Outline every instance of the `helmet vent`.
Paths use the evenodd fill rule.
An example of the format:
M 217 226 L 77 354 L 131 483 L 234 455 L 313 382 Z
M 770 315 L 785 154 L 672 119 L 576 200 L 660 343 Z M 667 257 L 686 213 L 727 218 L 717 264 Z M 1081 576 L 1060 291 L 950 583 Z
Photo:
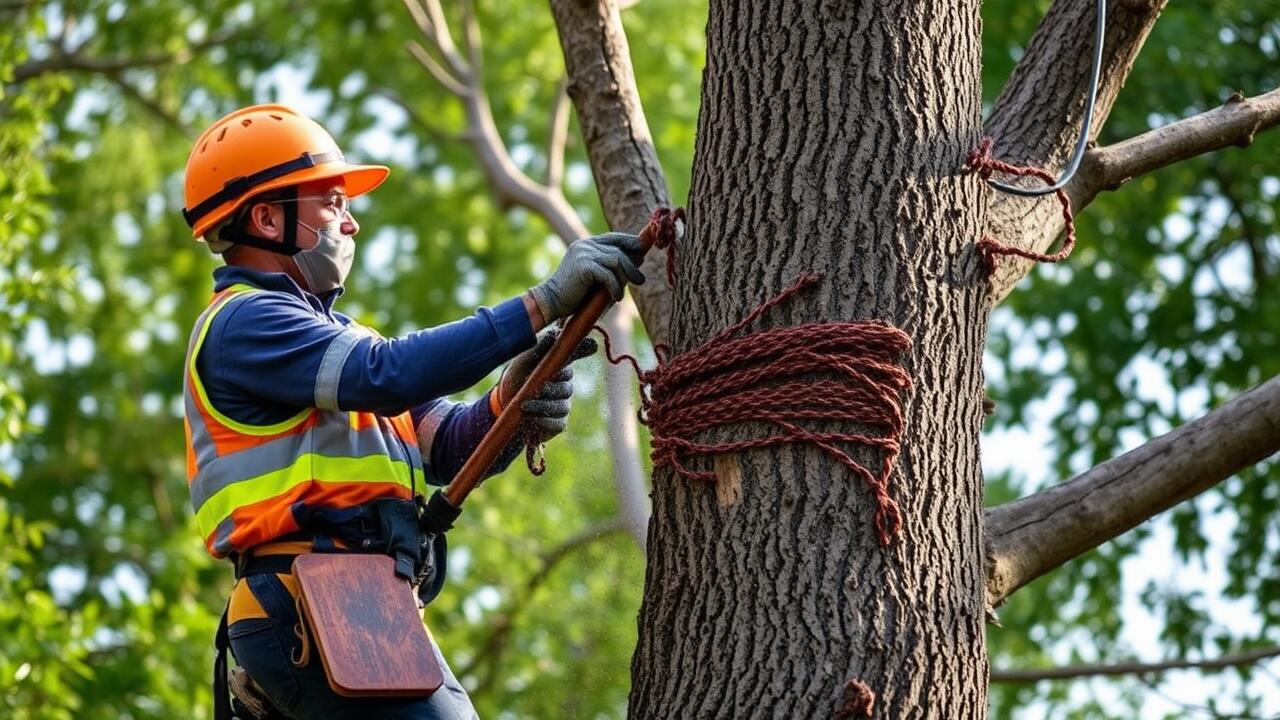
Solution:
M 247 127 L 251 125 L 252 124 L 252 120 L 247 118 L 241 121 L 242 126 Z
M 219 134 L 219 135 L 217 139 L 220 143 L 223 140 L 226 134 L 227 130 L 228 129 L 224 127 Z
M 200 152 L 203 153 L 206 151 L 207 147 L 207 141 L 201 145 Z
M 270 117 L 271 117 L 277 121 L 282 121 L 283 119 L 280 115 L 271 114 Z

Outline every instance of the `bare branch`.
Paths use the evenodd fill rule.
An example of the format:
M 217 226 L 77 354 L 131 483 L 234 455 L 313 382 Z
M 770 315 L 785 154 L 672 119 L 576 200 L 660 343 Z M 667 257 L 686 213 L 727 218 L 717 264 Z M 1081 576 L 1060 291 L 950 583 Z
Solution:
M 634 405 L 632 378 L 628 369 L 605 362 L 606 376 L 605 390 L 609 414 L 606 426 L 613 457 L 615 489 L 619 504 L 618 511 L 621 520 L 643 553 L 647 548 L 647 533 L 651 509 L 638 445 L 639 429 Z M 634 304 L 625 301 L 610 308 L 604 319 L 603 325 L 609 334 L 615 354 L 634 355 L 633 332 Z
M 473 77 L 478 84 L 483 70 L 483 58 L 481 37 L 478 20 L 473 0 L 461 0 L 464 31 L 463 39 L 468 55 Z
M 990 683 L 1032 683 L 1043 680 L 1057 680 L 1104 676 L 1153 675 L 1175 670 L 1198 670 L 1204 672 L 1211 672 L 1248 665 L 1280 655 L 1280 646 L 1271 646 L 1240 653 L 1225 655 L 1215 659 L 1199 660 L 1172 660 L 1152 663 L 1130 662 L 1110 664 L 1068 666 L 1053 668 L 1017 670 L 991 670 Z
M 1186 159 L 1233 145 L 1245 147 L 1251 144 L 1256 134 L 1280 124 L 1280 88 L 1248 100 L 1239 94 L 1233 95 L 1223 106 L 1165 126 L 1113 145 L 1091 150 L 1087 153 L 1080 172 L 1067 188 L 1075 208 L 1082 208 L 1104 190 L 1115 190 L 1131 179 Z
M 996 156 L 1017 164 L 1036 165 L 1053 171 L 1066 163 L 1078 137 L 1088 83 L 1095 26 L 1095 0 L 1055 0 L 1034 34 L 984 124 L 984 133 L 994 138 Z M 1091 137 L 1095 138 L 1103 126 L 1141 48 L 1168 0 L 1144 0 L 1140 2 L 1112 3 L 1109 8 L 1102 67 Z M 1003 241 L 1044 253 L 1064 229 L 1056 202 L 994 195 L 989 209 L 985 233 Z M 991 279 L 988 301 L 993 305 L 1005 297 L 1034 264 L 1024 259 L 1002 259 Z
M 419 0 L 403 0 L 405 6 L 419 30 L 426 38 L 435 38 L 436 29 L 427 14 L 425 9 Z
M 614 229 L 639 232 L 655 208 L 672 204 L 638 95 L 628 45 L 615 0 L 585 3 L 578 0 L 551 0 L 569 80 L 568 91 L 573 101 L 606 218 Z M 634 290 L 637 305 L 651 341 L 657 344 L 668 342 L 671 292 L 665 278 L 665 252 L 651 251 L 642 267 L 649 281 Z
M 562 184 L 569 127 L 570 103 L 567 90 L 568 78 L 564 78 L 557 84 L 556 95 L 550 127 L 550 137 L 547 153 L 547 187 L 558 188 Z
M 416 41 L 411 40 L 406 42 L 405 47 L 433 78 L 452 94 L 461 98 L 466 98 L 470 90 L 450 74 L 446 69 L 439 65 L 426 49 Z
M 85 72 L 104 75 L 117 74 L 126 70 L 145 68 L 155 68 L 188 62 L 202 52 L 233 41 L 244 34 L 245 30 L 239 27 L 210 36 L 202 41 L 171 53 L 156 53 L 133 57 L 92 57 L 85 54 L 83 46 L 69 52 L 58 43 L 49 57 L 25 63 L 15 68 L 13 82 L 19 83 L 47 73 L 66 71 Z
M 986 560 L 988 605 L 995 607 L 1019 588 L 1068 561 L 1112 539 L 1161 512 L 1208 489 L 1237 472 L 1280 451 L 1280 376 L 1275 377 L 1206 415 L 1107 462 L 1067 482 L 986 511 Z
M 439 0 L 422 0 L 424 8 L 429 18 L 429 25 L 433 31 L 428 39 L 436 46 L 457 76 L 466 79 L 470 78 L 472 71 L 458 52 L 451 35 L 442 9 Z
M 462 677 L 473 674 L 483 662 L 490 669 L 473 690 L 473 694 L 480 694 L 497 676 L 496 668 L 500 665 L 500 657 L 518 617 L 530 603 L 537 589 L 550 575 L 558 563 L 572 552 L 625 529 L 621 519 L 615 518 L 600 524 L 590 527 L 569 538 L 542 555 L 538 569 L 525 582 L 523 588 L 513 594 L 507 606 L 489 621 L 490 631 L 485 640 L 477 645 L 477 650 L 469 662 L 458 671 L 457 676 Z

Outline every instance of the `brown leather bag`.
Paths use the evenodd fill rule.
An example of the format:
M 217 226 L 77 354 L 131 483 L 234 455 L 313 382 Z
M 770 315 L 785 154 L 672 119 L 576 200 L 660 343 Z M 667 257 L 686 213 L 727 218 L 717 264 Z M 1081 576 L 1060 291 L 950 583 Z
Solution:
M 395 574 L 393 558 L 385 555 L 342 553 L 310 553 L 297 556 L 291 570 L 298 583 L 300 612 L 314 639 L 329 683 L 334 692 L 348 697 L 429 696 L 443 684 L 443 676 L 410 584 Z M 306 648 L 300 663 L 306 663 Z

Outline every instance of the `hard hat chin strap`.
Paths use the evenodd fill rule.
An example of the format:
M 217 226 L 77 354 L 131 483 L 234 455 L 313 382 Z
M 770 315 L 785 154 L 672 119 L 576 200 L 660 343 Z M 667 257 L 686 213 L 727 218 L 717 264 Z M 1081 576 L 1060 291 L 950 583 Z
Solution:
M 284 209 L 284 233 L 283 242 L 276 242 L 250 234 L 237 223 L 232 223 L 219 230 L 218 239 L 240 245 L 248 246 L 291 257 L 301 251 L 297 244 L 297 230 L 298 216 L 297 187 L 293 186 L 281 190 L 282 200 L 288 200 L 279 204 Z

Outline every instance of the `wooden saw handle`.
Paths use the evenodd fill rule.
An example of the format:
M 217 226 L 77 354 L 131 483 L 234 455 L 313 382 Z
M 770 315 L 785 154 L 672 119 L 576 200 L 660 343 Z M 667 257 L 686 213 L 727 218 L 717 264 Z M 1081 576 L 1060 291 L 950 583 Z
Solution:
M 574 349 L 588 334 L 612 301 L 608 289 L 598 285 L 589 295 L 581 308 L 570 318 L 557 339 L 512 399 L 508 401 L 494 424 L 485 435 L 477 448 L 443 491 L 443 495 L 455 509 L 459 508 L 468 495 L 480 482 L 484 474 L 501 452 L 515 437 L 523 420 L 522 404 L 538 394 L 545 383 L 566 364 Z M 652 221 L 639 234 L 644 254 L 652 247 L 660 224 Z

